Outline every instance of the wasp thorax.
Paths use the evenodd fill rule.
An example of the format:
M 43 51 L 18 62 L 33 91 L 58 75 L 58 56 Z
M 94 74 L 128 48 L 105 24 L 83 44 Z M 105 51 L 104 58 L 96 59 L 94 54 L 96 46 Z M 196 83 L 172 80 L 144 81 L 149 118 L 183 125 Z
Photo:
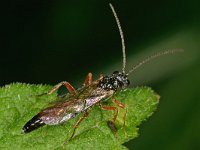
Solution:
M 100 87 L 106 90 L 114 90 L 116 91 L 118 89 L 127 87 L 130 83 L 129 79 L 128 81 L 128 76 L 125 74 L 118 71 L 114 71 L 112 75 L 108 76 L 106 76 L 100 81 L 99 86 Z

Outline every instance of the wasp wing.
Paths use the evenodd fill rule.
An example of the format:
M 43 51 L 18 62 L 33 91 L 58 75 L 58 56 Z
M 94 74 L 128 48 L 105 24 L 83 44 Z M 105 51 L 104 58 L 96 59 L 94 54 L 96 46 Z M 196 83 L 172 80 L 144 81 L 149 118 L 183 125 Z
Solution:
M 72 100 L 49 107 L 43 110 L 26 123 L 22 129 L 23 134 L 24 133 L 27 133 L 32 131 L 46 124 L 49 125 L 56 125 L 67 121 L 73 118 L 78 114 L 80 113 L 84 106 L 84 102 L 80 99 L 76 99 Z

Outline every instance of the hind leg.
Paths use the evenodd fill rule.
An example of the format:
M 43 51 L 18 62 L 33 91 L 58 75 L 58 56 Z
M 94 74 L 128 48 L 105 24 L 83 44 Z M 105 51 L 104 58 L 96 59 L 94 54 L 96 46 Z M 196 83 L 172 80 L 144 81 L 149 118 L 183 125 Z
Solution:
M 74 137 L 76 130 L 82 121 L 88 116 L 88 112 L 86 111 L 82 114 L 84 115 L 80 117 L 78 121 L 74 124 L 73 129 L 74 127 L 73 132 L 69 140 L 67 141 L 69 141 Z

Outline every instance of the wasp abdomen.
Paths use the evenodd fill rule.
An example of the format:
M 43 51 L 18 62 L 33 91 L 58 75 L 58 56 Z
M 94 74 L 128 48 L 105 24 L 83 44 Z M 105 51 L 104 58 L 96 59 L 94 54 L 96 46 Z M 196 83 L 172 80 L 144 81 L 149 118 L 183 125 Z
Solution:
M 39 115 L 35 115 L 37 116 L 34 116 L 31 120 L 26 123 L 22 129 L 22 133 L 28 133 L 44 125 L 45 125 L 45 124 L 41 118 L 40 119 Z

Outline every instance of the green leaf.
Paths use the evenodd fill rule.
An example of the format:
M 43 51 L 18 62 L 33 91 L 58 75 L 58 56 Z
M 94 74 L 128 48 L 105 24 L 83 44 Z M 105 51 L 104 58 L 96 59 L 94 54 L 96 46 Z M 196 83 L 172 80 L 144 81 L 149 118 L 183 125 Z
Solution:
M 48 106 L 48 104 L 56 100 L 56 93 L 51 95 L 35 96 L 48 91 L 52 87 L 45 85 L 34 85 L 18 83 L 7 85 L 0 89 L 0 149 L 41 149 L 87 149 L 91 148 L 98 149 L 126 149 L 122 144 L 138 136 L 138 126 L 154 112 L 159 101 L 159 96 L 153 92 L 150 88 L 146 87 L 128 88 L 119 92 L 114 95 L 114 98 L 126 105 L 128 110 L 125 129 L 127 134 L 127 137 L 122 127 L 123 125 L 123 118 L 125 111 L 123 108 L 119 108 L 119 113 L 115 124 L 118 130 L 116 134 L 107 126 L 107 121 L 112 120 L 114 113 L 113 111 L 103 110 L 96 106 L 95 106 L 89 111 L 89 115 L 78 127 L 73 139 L 65 144 L 63 143 L 71 136 L 73 129 L 73 125 L 82 114 L 79 115 L 75 118 L 66 123 L 55 126 L 45 126 L 27 134 L 21 134 L 21 129 L 27 121 L 28 121 L 42 109 Z M 115 106 L 111 100 L 106 100 L 105 105 Z

